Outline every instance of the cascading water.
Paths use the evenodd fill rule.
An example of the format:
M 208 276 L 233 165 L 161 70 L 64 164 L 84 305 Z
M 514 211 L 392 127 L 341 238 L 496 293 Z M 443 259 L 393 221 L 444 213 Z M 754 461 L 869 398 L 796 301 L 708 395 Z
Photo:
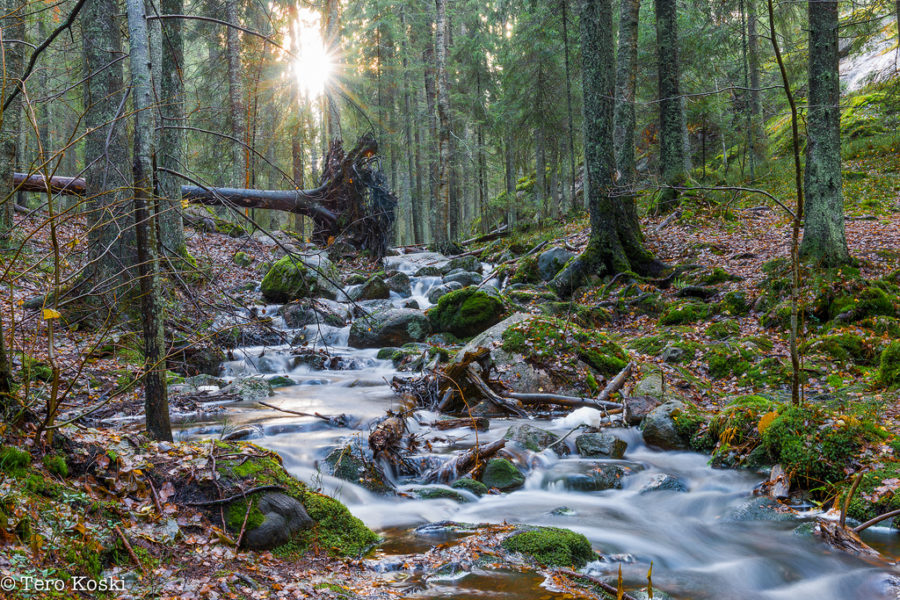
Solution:
M 370 423 L 400 404 L 387 382 L 397 374 L 390 361 L 376 360 L 377 351 L 347 348 L 349 328 L 313 325 L 285 332 L 288 339 L 301 335 L 312 346 L 325 347 L 352 369 L 318 370 L 297 361 L 288 346 L 241 348 L 225 366 L 227 375 L 287 376 L 298 384 L 280 389 L 268 402 L 295 412 L 350 416 L 348 427 L 337 427 L 318 418 L 294 416 L 254 404 L 232 405 L 212 422 L 194 423 L 178 432 L 180 439 L 216 435 L 226 427 L 247 429 L 253 442 L 278 452 L 291 473 L 341 500 L 370 527 L 386 535 L 380 556 L 426 550 L 435 541 L 409 532 L 415 527 L 434 521 L 505 522 L 564 527 L 584 534 L 607 559 L 589 564 L 586 571 L 596 575 L 614 575 L 621 564 L 626 583 L 643 586 L 652 560 L 654 586 L 680 599 L 753 600 L 831 600 L 897 598 L 891 585 L 894 570 L 828 551 L 820 541 L 797 530 L 802 521 L 795 518 L 778 519 L 751 495 L 761 477 L 750 472 L 711 469 L 704 455 L 682 452 L 657 452 L 647 447 L 635 429 L 611 430 L 629 445 L 623 460 L 584 460 L 574 453 L 561 457 L 550 450 L 518 457 L 531 469 L 523 489 L 507 494 L 478 497 L 459 491 L 471 502 L 459 503 L 449 499 L 422 500 L 376 495 L 356 485 L 318 473 L 315 463 L 352 436 L 367 437 Z M 534 575 L 480 572 L 433 582 L 409 594 L 418 597 L 470 598 L 553 598 Z M 457 450 L 501 438 L 508 428 L 527 420 L 492 418 L 490 431 L 433 431 L 425 426 L 439 415 L 420 410 L 407 424 L 430 443 L 430 458 L 435 462 Z M 579 491 L 579 475 L 596 468 L 598 463 L 614 463 L 626 469 L 621 490 Z M 386 258 L 386 268 L 412 274 L 441 256 L 424 254 Z M 428 292 L 441 282 L 440 277 L 411 277 L 412 297 L 422 309 L 429 307 Z M 579 414 L 537 424 L 547 430 L 563 436 L 577 424 Z M 891 548 L 893 534 L 878 526 L 866 532 L 866 540 L 881 548 Z M 646 486 L 666 475 L 679 482 L 679 490 L 646 490 Z M 400 307 L 411 299 L 396 296 L 391 303 Z M 275 316 L 273 324 L 283 328 L 283 320 Z M 397 482 L 401 490 L 417 487 Z M 266 312 L 276 315 L 275 307 L 266 307 Z

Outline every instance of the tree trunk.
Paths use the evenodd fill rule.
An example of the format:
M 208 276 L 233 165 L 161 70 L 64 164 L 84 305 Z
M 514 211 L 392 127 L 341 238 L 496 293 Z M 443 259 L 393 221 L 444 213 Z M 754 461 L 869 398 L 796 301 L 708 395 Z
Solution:
M 244 101 L 244 89 L 242 80 L 241 47 L 240 32 L 232 27 L 226 27 L 226 49 L 228 68 L 229 101 L 232 137 L 236 140 L 232 142 L 232 184 L 236 187 L 250 187 L 248 179 L 249 175 L 247 153 L 245 146 L 247 142 Z M 239 24 L 237 0 L 225 0 L 225 20 L 230 23 Z
M 516 212 L 517 208 L 516 187 L 516 179 L 512 128 L 507 129 L 505 144 L 505 163 L 506 195 L 507 223 L 511 231 L 516 225 Z
M 429 40 L 423 52 L 424 76 L 424 83 L 429 129 L 429 157 L 430 225 L 433 243 L 445 243 L 446 235 L 440 237 L 440 230 L 446 231 L 446 221 L 441 219 L 442 215 L 438 185 L 440 172 L 439 165 L 439 156 L 437 147 L 438 133 L 436 76 L 434 45 L 433 40 Z
M 2 314 L 0 314 L 0 408 L 1 416 L 6 417 L 11 411 L 14 399 L 9 396 L 13 386 L 13 380 L 9 357 L 6 346 L 5 333 L 2 318 Z
M 130 290 L 135 278 L 131 270 L 136 263 L 132 203 L 130 198 L 131 180 L 129 169 L 122 168 L 129 163 L 126 141 L 126 127 L 119 120 L 125 112 L 125 98 L 127 90 L 124 80 L 122 62 L 112 62 L 122 55 L 120 27 L 116 15 L 120 14 L 116 0 L 88 0 L 80 14 L 83 44 L 85 72 L 95 74 L 84 83 L 84 126 L 86 130 L 84 151 L 85 177 L 85 210 L 88 219 L 89 265 L 85 279 L 93 286 L 91 293 L 102 297 L 110 310 L 117 313 L 121 308 L 119 300 L 122 295 L 120 285 Z
M 766 143 L 760 95 L 759 37 L 757 33 L 757 18 L 755 0 L 746 0 L 748 23 L 748 63 L 750 95 L 751 135 L 751 155 L 754 168 L 762 163 L 765 158 Z
M 440 250 L 446 250 L 450 241 L 448 229 L 450 222 L 450 183 L 451 173 L 450 130 L 450 107 L 447 68 L 447 28 L 446 0 L 436 0 L 436 21 L 435 54 L 437 108 L 438 124 L 438 163 L 436 205 L 436 219 L 435 242 Z
M 538 213 L 542 222 L 547 218 L 548 214 L 546 203 L 546 174 L 545 153 L 544 138 L 542 126 L 537 126 L 534 133 L 535 145 L 535 168 L 536 174 L 534 188 L 534 199 Z
M 418 172 L 417 158 L 418 146 L 418 140 L 414 140 L 413 131 L 416 127 L 415 119 L 411 108 L 412 83 L 411 74 L 408 63 L 408 49 L 406 29 L 406 15 L 405 11 L 400 14 L 403 31 L 401 37 L 401 47 L 404 89 L 403 98 L 405 113 L 405 125 L 406 151 L 408 174 L 408 195 L 410 206 L 410 215 L 413 243 L 419 243 L 423 241 L 421 205 L 421 176 Z M 414 187 L 414 173 L 417 181 Z
M 840 266 L 850 261 L 845 235 L 841 178 L 840 95 L 838 44 L 838 4 L 836 0 L 809 0 L 808 15 L 810 36 L 808 77 L 809 91 L 809 106 L 807 118 L 808 137 L 805 175 L 806 205 L 805 225 L 800 255 L 822 266 Z
M 568 125 L 568 145 L 571 176 L 570 188 L 572 203 L 571 208 L 573 213 L 575 210 L 575 187 L 576 183 L 575 150 L 574 138 L 576 133 L 574 129 L 574 122 L 571 95 L 571 85 L 569 51 L 568 30 L 568 9 L 567 11 L 568 0 L 561 0 L 562 25 L 563 33 L 565 78 L 566 84 L 567 111 Z M 563 197 L 567 196 L 564 192 Z
M 184 121 L 184 59 L 183 22 L 179 19 L 162 19 L 161 23 L 162 31 L 162 56 L 160 72 L 160 123 L 163 127 L 160 133 L 157 166 L 171 170 L 181 170 L 184 161 L 183 132 L 180 128 Z M 187 254 L 183 228 L 180 181 L 168 172 L 160 171 L 158 175 L 160 213 L 159 218 L 160 242 L 164 253 L 169 256 L 186 258 Z M 183 0 L 161 0 L 160 10 L 164 14 L 183 14 Z
M 613 274 L 629 270 L 645 274 L 657 273 L 663 267 L 642 245 L 639 223 L 628 214 L 614 193 L 614 124 L 615 85 L 612 26 L 612 0 L 580 0 L 581 13 L 582 67 L 584 95 L 584 127 L 586 192 L 589 196 L 591 231 L 588 246 L 582 254 L 555 277 L 551 284 L 562 296 L 568 296 L 592 273 L 603 275 Z
M 15 200 L 13 180 L 20 134 L 22 94 L 18 94 L 2 114 L 2 128 L 0 128 L 0 191 L 0 244 L 7 242 L 12 229 Z M 24 45 L 20 43 L 9 43 L 8 40 L 25 40 L 25 15 L 26 5 L 17 0 L 5 0 L 2 5 L 3 16 L 0 20 L 0 33 L 2 33 L 2 47 L 4 64 L 0 65 L 2 67 L 3 89 L 8 90 L 21 85 L 19 78 L 24 70 L 23 59 Z
M 660 163 L 659 169 L 664 188 L 659 195 L 657 210 L 664 212 L 674 209 L 678 202 L 678 191 L 672 188 L 684 185 L 685 154 L 682 134 L 684 121 L 679 83 L 679 44 L 678 40 L 676 0 L 655 0 L 656 17 L 659 112 Z
M 144 371 L 145 419 L 147 430 L 154 439 L 171 441 L 172 437 L 167 398 L 165 347 L 163 335 L 163 313 L 158 275 L 158 259 L 156 233 L 156 212 L 152 192 L 152 166 L 154 126 L 152 116 L 153 95 L 151 85 L 149 44 L 146 18 L 143 0 L 127 0 L 127 12 L 130 42 L 130 70 L 132 79 L 135 114 L 133 164 L 135 219 L 141 290 L 141 319 L 143 328 L 145 355 Z
M 414 142 L 414 160 L 415 162 L 413 172 L 415 176 L 414 210 L 417 211 L 417 228 L 419 238 L 416 243 L 423 243 L 428 239 L 429 229 L 427 225 L 427 221 L 424 215 L 429 214 L 428 205 L 428 197 L 425 193 L 422 174 L 423 164 L 421 153 L 422 136 L 421 135 L 421 127 L 419 121 L 419 107 L 418 94 L 413 91 L 413 100 L 415 107 L 412 117 L 413 122 Z
M 621 0 L 616 76 L 616 99 L 614 125 L 614 141 L 619 179 L 617 183 L 619 199 L 631 219 L 637 220 L 637 216 L 634 189 L 637 177 L 636 172 L 635 145 L 636 114 L 635 109 L 639 14 L 640 0 Z
M 296 189 L 303 189 L 304 185 L 304 159 L 300 136 L 300 126 L 292 128 L 291 137 L 292 177 L 294 185 Z M 291 225 L 291 229 L 305 240 L 304 223 L 304 219 L 302 214 L 294 213 Z
M 550 170 L 549 211 L 549 219 L 556 221 L 559 217 L 559 155 L 555 142 L 551 148 Z

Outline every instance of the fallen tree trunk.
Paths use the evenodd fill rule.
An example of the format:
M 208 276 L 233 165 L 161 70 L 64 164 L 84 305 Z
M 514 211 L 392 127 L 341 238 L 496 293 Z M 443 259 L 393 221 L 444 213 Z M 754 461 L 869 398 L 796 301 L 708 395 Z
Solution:
M 306 215 L 314 222 L 312 241 L 322 246 L 341 238 L 358 250 L 370 250 L 377 258 L 384 257 L 391 238 L 397 199 L 388 187 L 386 178 L 380 169 L 377 156 L 378 145 L 373 136 L 367 134 L 360 138 L 355 147 L 345 154 L 340 140 L 333 141 L 325 158 L 325 163 L 319 187 L 308 190 L 263 190 L 207 187 L 178 172 L 167 171 L 194 184 L 181 186 L 183 199 L 197 204 L 283 211 Z M 14 174 L 13 181 L 18 191 L 45 193 L 49 192 L 84 197 L 86 185 L 83 178 L 55 176 L 48 179 L 41 175 Z
M 479 466 L 505 446 L 507 440 L 501 439 L 484 446 L 476 446 L 468 450 L 448 461 L 443 465 L 426 473 L 423 479 L 427 483 L 452 481 L 467 473 L 473 469 Z

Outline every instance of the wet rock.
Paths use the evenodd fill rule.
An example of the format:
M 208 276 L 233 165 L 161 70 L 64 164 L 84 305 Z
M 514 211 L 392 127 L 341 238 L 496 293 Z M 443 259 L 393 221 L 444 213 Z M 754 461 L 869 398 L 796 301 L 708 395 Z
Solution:
M 675 419 L 685 410 L 685 406 L 681 401 L 671 400 L 652 410 L 644 419 L 641 425 L 642 433 L 644 440 L 648 445 L 665 450 L 681 450 L 688 449 L 689 445 L 677 431 Z
M 579 435 L 575 440 L 575 445 L 579 454 L 584 457 L 609 457 L 619 459 L 623 457 L 627 448 L 627 443 L 608 433 L 601 432 L 599 433 L 587 433 Z
M 662 379 L 658 373 L 645 377 L 635 385 L 632 391 L 632 396 L 648 396 L 659 399 L 662 399 L 663 395 L 663 384 Z
M 434 277 L 441 276 L 441 269 L 437 267 L 433 266 L 424 266 L 417 270 L 414 274 L 414 276 L 419 277 Z
M 398 272 L 385 279 L 385 283 L 390 290 L 399 294 L 403 297 L 407 297 L 411 295 L 411 284 L 409 276 L 406 273 Z
M 385 493 L 391 491 L 391 487 L 387 482 L 386 475 L 379 465 L 357 443 L 351 443 L 346 446 L 333 449 L 319 465 L 320 469 L 330 475 L 361 486 L 376 493 Z
M 295 381 L 289 377 L 279 375 L 267 380 L 272 388 L 281 387 L 287 387 L 296 385 Z
M 544 480 L 546 484 L 560 484 L 567 490 L 586 492 L 591 492 L 622 488 L 622 480 L 625 475 L 625 471 L 623 467 L 614 464 L 600 463 L 583 472 L 551 472 L 546 475 Z
M 182 375 L 191 376 L 202 374 L 215 375 L 219 374 L 221 363 L 226 360 L 226 355 L 220 347 L 213 345 L 192 345 L 170 353 L 167 359 L 167 368 Z
M 509 551 L 516 552 L 529 556 L 543 565 L 580 568 L 598 557 L 586 537 L 566 529 L 547 527 L 540 527 L 513 534 L 502 542 L 502 546 Z
M 325 324 L 336 327 L 343 327 L 346 323 L 347 311 L 335 302 L 324 302 L 311 299 L 303 299 L 285 305 L 279 310 L 285 322 L 286 327 L 293 329 L 301 328 L 308 325 Z
M 550 511 L 550 515 L 555 516 L 574 516 L 578 513 L 575 510 L 565 506 L 561 506 L 563 507 L 558 507 Z
M 648 482 L 641 486 L 639 493 L 644 494 L 660 491 L 687 492 L 689 487 L 680 479 L 672 475 L 660 473 L 653 476 Z
M 272 265 L 260 284 L 260 289 L 264 298 L 270 302 L 285 303 L 299 298 L 319 296 L 335 300 L 340 292 L 335 282 L 339 281 L 339 274 L 333 263 L 323 254 L 314 254 L 285 256 Z
M 456 290 L 462 289 L 463 285 L 457 282 L 450 282 L 435 287 L 430 290 L 427 296 L 428 301 L 435 305 L 438 302 L 440 298 L 449 293 Z
M 446 487 L 436 486 L 430 486 L 419 489 L 415 491 L 416 495 L 421 499 L 449 499 L 459 503 L 467 503 L 472 501 L 471 497 Z
M 393 309 L 395 307 L 392 301 L 388 299 L 378 299 L 374 300 L 360 300 L 354 303 L 352 310 L 353 318 L 359 318 L 366 317 L 373 314 Z
M 477 257 L 473 256 L 459 256 L 451 259 L 442 269 L 442 273 L 448 273 L 456 269 L 460 269 L 464 271 L 475 272 L 480 273 L 482 269 L 481 264 Z
M 467 287 L 442 296 L 438 301 L 438 305 L 429 311 L 428 316 L 435 331 L 447 331 L 459 337 L 468 337 L 476 335 L 481 332 L 500 322 L 504 307 L 502 301 L 481 290 L 477 290 L 473 287 Z
M 257 402 L 275 394 L 274 393 L 269 382 L 261 378 L 255 377 L 239 379 L 233 381 L 220 390 L 222 395 L 237 395 L 245 402 Z
M 364 284 L 368 280 L 367 276 L 361 273 L 352 273 L 345 278 L 344 282 L 346 286 L 355 285 L 359 285 Z
M 403 308 L 418 310 L 422 308 L 421 307 L 418 301 L 414 299 L 410 299 L 403 304 Z
M 479 285 L 482 281 L 482 276 L 476 273 L 459 270 L 455 270 L 447 274 L 443 279 L 443 283 L 458 283 L 462 286 Z
M 540 452 L 559 441 L 559 437 L 555 434 L 528 424 L 520 424 L 509 428 L 505 435 L 505 439 L 514 441 L 526 449 L 536 452 Z M 568 452 L 566 446 L 558 444 L 554 448 L 557 452 L 562 453 Z
M 459 479 L 452 483 L 451 487 L 455 489 L 461 489 L 474 494 L 477 496 L 482 496 L 488 493 L 488 487 L 483 483 L 474 479 L 466 477 Z
M 725 521 L 735 521 L 739 522 L 750 521 L 788 521 L 793 519 L 792 515 L 778 510 L 781 505 L 775 500 L 768 497 L 760 496 L 748 500 L 725 517 Z
M 429 335 L 425 342 L 434 345 L 450 346 L 459 345 L 463 342 L 451 333 L 445 332 Z
M 551 281 L 555 276 L 565 265 L 569 260 L 576 255 L 560 247 L 554 247 L 540 254 L 537 261 L 539 274 L 544 281 Z
M 503 492 L 508 492 L 522 487 L 525 481 L 525 477 L 517 467 L 513 463 L 506 459 L 500 458 L 492 458 L 486 465 L 481 479 L 482 483 L 489 489 L 496 488 Z
M 635 426 L 640 424 L 649 413 L 661 404 L 658 398 L 651 396 L 635 396 L 627 399 L 625 406 L 624 418 L 629 425 Z
M 422 341 L 431 333 L 429 319 L 420 311 L 409 309 L 391 309 L 376 313 L 371 313 L 370 317 L 363 317 L 354 321 L 350 329 L 349 340 L 350 346 L 360 348 L 375 348 L 389 346 L 400 347 L 407 343 Z
M 660 356 L 663 361 L 667 363 L 679 363 L 683 361 L 686 355 L 686 351 L 682 348 L 675 345 L 670 344 L 663 348 Z
M 352 300 L 368 300 L 389 299 L 390 295 L 390 289 L 382 278 L 376 275 L 367 280 L 363 285 L 349 289 L 348 294 Z
M 246 532 L 242 540 L 242 547 L 254 550 L 268 550 L 286 544 L 299 532 L 309 528 L 313 525 L 313 521 L 307 513 L 302 503 L 292 497 L 282 493 L 267 493 L 258 501 L 256 508 L 264 517 L 262 524 Z
M 473 407 L 472 406 L 471 413 L 473 417 L 500 417 L 509 416 L 506 411 L 490 401 L 485 400 L 480 402 Z
M 379 360 L 391 360 L 396 352 L 400 351 L 400 348 L 394 347 L 386 347 L 380 349 L 375 357 Z

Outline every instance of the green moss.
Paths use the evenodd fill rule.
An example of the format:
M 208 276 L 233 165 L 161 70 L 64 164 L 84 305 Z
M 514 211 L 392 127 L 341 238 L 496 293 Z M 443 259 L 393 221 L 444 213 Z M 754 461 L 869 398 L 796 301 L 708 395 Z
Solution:
M 740 328 L 737 322 L 733 320 L 725 320 L 712 323 L 706 330 L 706 335 L 715 340 L 723 340 L 738 335 L 740 331 Z
M 451 486 L 453 488 L 466 490 L 478 496 L 481 496 L 488 493 L 488 488 L 481 482 L 471 478 L 467 477 L 456 480 Z
M 13 476 L 21 476 L 31 464 L 31 455 L 27 452 L 11 446 L 4 446 L 0 448 L 0 471 Z
M 859 293 L 848 294 L 838 297 L 831 305 L 829 313 L 831 318 L 847 314 L 851 316 L 852 320 L 859 320 L 867 317 L 878 316 L 897 316 L 896 302 L 898 294 L 897 286 L 881 282 L 877 282 L 865 288 Z
M 817 351 L 825 354 L 836 360 L 844 363 L 871 364 L 874 360 L 876 355 L 874 347 L 860 335 L 848 333 L 837 334 L 820 336 L 802 345 L 801 352 Z
M 900 462 L 888 462 L 878 466 L 878 468 L 863 475 L 858 488 L 853 497 L 848 508 L 848 516 L 861 521 L 866 521 L 884 513 L 900 509 L 900 492 L 890 489 L 896 487 L 890 480 L 900 479 Z M 844 493 L 848 492 L 849 483 L 845 486 Z M 885 489 L 876 491 L 879 487 Z
M 781 463 L 787 471 L 792 473 L 801 481 L 813 487 L 843 481 L 846 475 L 844 470 L 849 462 L 858 454 L 866 443 L 879 441 L 887 436 L 886 432 L 869 418 L 835 414 L 821 407 L 797 406 L 783 406 L 777 416 L 762 432 L 762 441 L 773 461 Z
M 891 387 L 897 386 L 900 382 L 900 342 L 893 342 L 887 346 L 881 354 L 879 372 L 879 377 L 882 384 Z
M 750 301 L 745 292 L 741 291 L 730 291 L 725 294 L 722 300 L 718 305 L 719 312 L 739 316 L 747 315 L 750 311 L 751 307 Z
M 742 345 L 731 345 L 724 344 L 711 347 L 706 354 L 706 359 L 708 371 L 711 377 L 719 379 L 735 376 L 740 376 L 745 374 L 750 367 L 750 361 L 748 360 L 750 353 L 748 349 Z
M 600 373 L 607 376 L 615 375 L 627 365 L 627 361 L 621 357 L 621 355 L 614 351 L 619 348 L 617 346 L 611 353 L 608 348 L 587 348 L 582 350 L 578 355 L 580 359 Z
M 291 257 L 286 256 L 274 263 L 261 282 L 260 287 L 264 297 L 273 302 L 288 302 L 295 299 L 309 296 L 312 291 L 304 265 L 298 261 L 292 261 Z
M 547 527 L 543 527 L 515 534 L 503 540 L 502 545 L 508 551 L 517 552 L 530 557 L 543 565 L 552 566 L 581 568 L 589 562 L 595 559 L 596 555 L 586 537 L 566 529 Z
M 516 269 L 511 278 L 509 283 L 539 283 L 541 279 L 539 270 L 537 257 L 533 255 L 525 257 L 518 261 Z
M 473 287 L 469 286 L 446 294 L 439 299 L 437 305 L 427 312 L 433 329 L 437 331 L 447 331 L 459 337 L 471 337 L 481 332 L 500 321 L 504 311 L 503 303 L 499 299 Z
M 659 354 L 669 341 L 669 336 L 663 335 L 650 335 L 631 340 L 628 344 L 629 347 L 641 353 L 655 356 Z
M 721 267 L 715 267 L 700 277 L 698 282 L 707 285 L 714 285 L 727 282 L 740 280 L 741 278 L 730 274 Z
M 59 454 L 55 455 L 47 455 L 43 457 L 43 463 L 50 472 L 64 478 L 68 477 L 69 472 L 67 463 L 64 455 Z
M 712 311 L 710 307 L 704 304 L 696 303 L 686 303 L 670 307 L 662 314 L 659 320 L 660 325 L 677 325 L 691 323 L 705 319 L 711 316 Z
M 36 380 L 45 381 L 51 381 L 53 377 L 52 369 L 49 364 L 31 357 L 23 354 L 22 357 L 22 370 L 24 379 L 30 381 Z
M 686 403 L 684 409 L 673 416 L 676 431 L 682 439 L 688 441 L 692 449 L 701 452 L 708 452 L 715 447 L 716 439 L 710 432 L 708 425 L 709 416 L 690 403 Z
M 256 506 L 256 499 L 251 499 L 249 515 L 247 512 L 247 501 L 243 500 L 238 500 L 229 504 L 225 510 L 225 522 L 229 529 L 234 532 L 240 532 L 246 515 L 247 520 L 245 530 L 249 531 L 258 527 L 264 522 L 265 516 L 260 512 Z
M 506 492 L 514 490 L 521 487 L 524 483 L 525 477 L 513 463 L 504 458 L 493 458 L 487 462 L 482 475 L 482 483 L 488 488 L 495 488 Z

